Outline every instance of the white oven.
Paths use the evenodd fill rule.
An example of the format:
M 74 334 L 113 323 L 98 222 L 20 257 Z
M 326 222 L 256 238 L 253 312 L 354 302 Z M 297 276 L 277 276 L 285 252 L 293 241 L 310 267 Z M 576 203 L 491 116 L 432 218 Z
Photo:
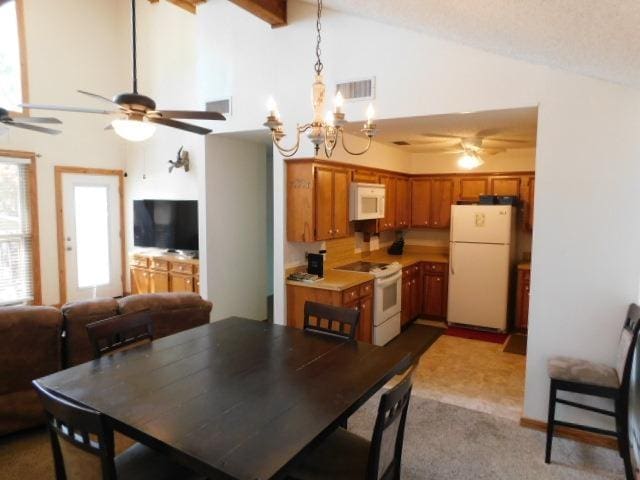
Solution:
M 351 183 L 350 188 L 350 221 L 359 220 L 367 220 L 384 218 L 385 214 L 385 186 L 382 184 L 358 183 Z
M 402 282 L 402 270 L 400 264 L 394 263 L 389 266 L 383 273 L 375 273 L 374 289 L 373 342 L 376 345 L 384 345 L 401 333 L 401 304 Z

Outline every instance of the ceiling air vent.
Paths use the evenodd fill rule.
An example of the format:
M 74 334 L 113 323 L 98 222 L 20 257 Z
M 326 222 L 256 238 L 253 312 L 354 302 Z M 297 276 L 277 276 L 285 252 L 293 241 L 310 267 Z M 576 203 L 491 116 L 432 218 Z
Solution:
M 392 143 L 398 146 L 407 146 L 412 145 L 409 142 L 400 140 L 401 141 L 393 141 Z
M 227 98 L 225 99 L 215 100 L 206 103 L 206 111 L 213 111 L 218 112 L 226 116 L 230 116 L 232 114 L 231 105 L 231 98 Z
M 375 98 L 375 77 L 370 77 L 372 78 L 361 79 L 350 81 L 338 82 L 336 86 L 336 93 L 340 92 L 345 100 L 348 101 L 371 100 Z

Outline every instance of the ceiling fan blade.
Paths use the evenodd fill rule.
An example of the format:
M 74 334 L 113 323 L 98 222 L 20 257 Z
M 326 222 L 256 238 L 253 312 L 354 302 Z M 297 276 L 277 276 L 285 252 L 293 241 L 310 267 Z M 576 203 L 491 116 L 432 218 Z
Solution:
M 174 128 L 183 130 L 202 135 L 207 135 L 205 134 L 211 133 L 212 130 L 195 125 L 166 118 L 158 117 L 146 116 L 147 120 L 150 122 L 159 124 Z
M 27 109 L 44 110 L 61 111 L 83 113 L 102 114 L 106 115 L 113 114 L 117 114 L 121 113 L 120 110 L 115 110 L 111 111 L 107 110 L 85 108 L 54 105 L 34 104 L 21 104 L 20 106 Z
M 106 97 L 93 93 L 82 90 L 78 90 L 76 91 L 80 93 L 94 98 L 108 103 L 112 105 L 114 105 L 118 106 L 118 104 L 114 102 L 110 99 Z
M 47 128 L 38 126 L 21 123 L 15 122 L 8 122 L 3 124 L 5 125 L 20 128 L 47 134 L 56 135 L 62 133 L 61 131 Z
M 151 113 L 159 114 L 163 118 L 186 119 L 218 120 L 226 120 L 225 116 L 218 112 L 208 111 L 164 110 L 160 111 L 150 112 Z
M 21 123 L 29 123 L 50 124 L 62 124 L 62 121 L 56 118 L 52 117 L 21 117 L 12 119 L 15 121 L 17 120 Z
M 511 143 L 517 143 L 530 144 L 535 143 L 534 141 L 530 140 L 514 139 L 498 138 L 489 137 L 485 140 L 492 141 L 502 142 Z
M 460 140 L 460 136 L 444 134 L 428 133 L 422 133 L 421 136 L 437 138 L 442 138 L 455 139 Z

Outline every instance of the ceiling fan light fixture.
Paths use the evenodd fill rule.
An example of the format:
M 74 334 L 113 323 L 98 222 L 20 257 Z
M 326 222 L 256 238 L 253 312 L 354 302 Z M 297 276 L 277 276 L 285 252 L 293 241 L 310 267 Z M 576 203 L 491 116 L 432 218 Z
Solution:
M 476 152 L 465 152 L 458 160 L 457 164 L 461 168 L 465 170 L 471 170 L 479 167 L 485 163 Z
M 125 119 L 114 119 L 111 123 L 116 133 L 121 137 L 129 141 L 135 142 L 139 142 L 147 140 L 155 134 L 156 129 L 156 125 L 150 123 L 137 120 Z

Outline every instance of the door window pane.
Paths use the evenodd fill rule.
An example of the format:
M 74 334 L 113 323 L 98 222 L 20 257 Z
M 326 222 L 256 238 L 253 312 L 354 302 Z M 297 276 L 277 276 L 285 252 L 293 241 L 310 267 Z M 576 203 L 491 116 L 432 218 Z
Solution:
M 77 263 L 78 287 L 83 288 L 105 285 L 109 283 L 110 277 L 109 230 L 108 197 L 108 188 L 104 186 L 74 186 L 74 201 L 76 234 L 75 243 Z

